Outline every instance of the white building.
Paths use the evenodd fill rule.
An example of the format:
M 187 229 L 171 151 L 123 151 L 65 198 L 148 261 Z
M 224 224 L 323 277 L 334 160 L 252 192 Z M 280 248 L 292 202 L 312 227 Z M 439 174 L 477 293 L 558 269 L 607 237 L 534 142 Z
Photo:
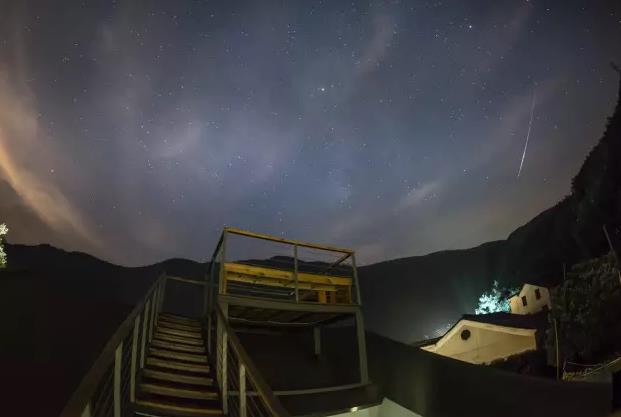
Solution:
M 512 314 L 517 314 L 521 315 L 528 314 L 534 314 L 546 309 L 551 309 L 550 293 L 548 288 L 540 285 L 525 283 L 520 291 L 514 295 L 510 296 L 509 301 Z
M 421 349 L 441 355 L 475 364 L 487 364 L 516 355 L 537 349 L 538 332 L 546 327 L 546 314 L 522 315 L 499 312 L 481 315 L 465 315 L 450 329 L 442 337 L 422 346 Z

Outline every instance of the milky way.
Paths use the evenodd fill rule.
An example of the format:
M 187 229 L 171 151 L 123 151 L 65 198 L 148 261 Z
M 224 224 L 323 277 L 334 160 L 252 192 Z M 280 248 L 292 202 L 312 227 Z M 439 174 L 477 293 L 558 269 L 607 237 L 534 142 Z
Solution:
M 208 257 L 223 224 L 358 249 L 362 263 L 472 245 L 501 238 L 568 193 L 572 176 L 600 135 L 615 98 L 616 74 L 607 66 L 610 60 L 621 62 L 621 11 L 618 2 L 530 1 L 254 2 L 150 1 L 64 2 L 3 0 L 0 5 L 0 219 L 9 225 L 11 242 L 47 242 L 67 249 L 88 251 L 106 259 L 128 265 L 144 264 L 175 255 L 201 260 Z M 515 158 L 523 149 L 533 87 L 537 83 L 536 140 L 529 144 L 528 167 L 515 182 Z

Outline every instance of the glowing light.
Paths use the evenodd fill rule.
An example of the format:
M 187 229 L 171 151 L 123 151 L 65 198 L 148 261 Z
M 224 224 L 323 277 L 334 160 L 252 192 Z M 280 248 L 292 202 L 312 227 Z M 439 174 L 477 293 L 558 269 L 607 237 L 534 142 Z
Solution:
M 479 298 L 478 306 L 475 310 L 475 314 L 485 314 L 497 312 L 510 312 L 510 303 L 507 296 L 516 292 L 518 290 L 514 288 L 500 288 L 499 282 L 494 281 L 491 290 L 482 294 Z

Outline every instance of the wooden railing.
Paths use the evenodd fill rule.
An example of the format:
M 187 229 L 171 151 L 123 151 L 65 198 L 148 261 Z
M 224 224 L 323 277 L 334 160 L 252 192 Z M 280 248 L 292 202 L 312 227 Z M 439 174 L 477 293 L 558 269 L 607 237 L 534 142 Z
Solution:
M 120 417 L 128 414 L 131 405 L 135 400 L 137 373 L 144 367 L 147 344 L 152 338 L 157 316 L 161 309 L 164 296 L 166 277 L 162 274 L 149 289 L 142 300 L 125 319 L 110 339 L 91 368 L 85 376 L 60 415 L 62 417 L 76 417 L 107 416 Z
M 288 413 L 262 376 L 245 350 L 221 309 L 219 305 L 214 305 L 210 317 L 210 323 L 215 321 L 215 326 L 209 325 L 208 330 L 215 333 L 215 337 L 209 336 L 209 350 L 212 356 L 215 351 L 214 359 L 216 370 L 216 378 L 222 397 L 222 404 L 224 413 L 233 417 L 290 417 Z
M 149 289 L 141 301 L 124 320 L 110 339 L 88 372 L 84 377 L 60 415 L 60 417 L 84 417 L 107 416 L 120 417 L 130 415 L 136 396 L 136 382 L 140 371 L 145 365 L 146 351 L 155 331 L 155 323 L 162 306 L 167 279 L 191 284 L 204 285 L 204 282 L 184 278 L 161 275 Z M 216 369 L 216 378 L 222 397 L 223 411 L 230 416 L 238 417 L 290 417 L 261 375 L 243 347 L 219 306 L 215 303 L 209 307 L 210 314 L 207 318 L 208 349 Z
M 355 254 L 353 250 L 282 238 L 229 227 L 225 227 L 215 248 L 212 256 L 208 275 L 209 289 L 205 296 L 205 305 L 212 303 L 218 294 L 230 294 L 229 282 L 240 285 L 246 290 L 254 285 L 259 285 L 264 288 L 279 287 L 291 290 L 291 295 L 287 295 L 287 299 L 294 302 L 339 303 L 361 305 L 361 299 Z M 291 249 L 290 265 L 274 267 L 269 264 L 253 265 L 246 261 L 238 262 L 229 259 L 227 243 L 231 235 L 288 245 Z M 310 264 L 301 262 L 298 251 L 301 247 L 338 255 L 339 258 L 315 271 L 306 271 L 302 268 L 309 268 Z M 343 263 L 349 259 L 351 263 L 344 272 L 337 273 L 337 268 L 344 268 Z M 274 298 L 265 291 L 264 298 Z M 254 296 L 260 296 L 256 290 Z

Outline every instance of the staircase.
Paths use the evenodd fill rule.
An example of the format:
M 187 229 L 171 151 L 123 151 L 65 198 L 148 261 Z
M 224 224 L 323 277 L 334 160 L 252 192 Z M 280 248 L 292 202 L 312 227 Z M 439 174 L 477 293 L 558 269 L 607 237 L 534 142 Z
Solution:
M 219 397 L 214 380 L 211 374 L 200 325 L 198 320 L 162 313 L 158 317 L 151 342 L 148 345 L 144 367 L 140 372 L 138 379 L 135 408 L 135 415 L 162 416 L 185 416 L 190 417 L 223 415 Z

